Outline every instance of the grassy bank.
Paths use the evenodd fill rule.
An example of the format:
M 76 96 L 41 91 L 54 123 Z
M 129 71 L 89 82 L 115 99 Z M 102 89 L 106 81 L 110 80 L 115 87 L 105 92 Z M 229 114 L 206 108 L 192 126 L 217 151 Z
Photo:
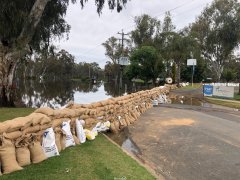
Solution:
M 19 179 L 17 180 L 44 179 L 58 179 L 62 180 L 69 179 L 91 179 L 98 180 L 107 179 L 112 180 L 117 178 L 126 177 L 126 179 L 133 179 L 140 180 L 138 179 L 146 180 L 155 179 L 145 168 L 141 166 L 134 160 L 130 157 L 125 154 L 120 148 L 113 144 L 102 135 L 100 135 L 93 141 L 87 141 L 86 143 L 73 147 L 68 148 L 61 152 L 60 156 L 51 158 L 41 163 L 37 164 L 33 164 L 24 168 L 24 170 L 1 176 L 0 179 L 12 180 Z M 15 117 L 20 115 L 26 115 L 32 112 L 34 109 L 11 109 L 3 108 L 5 109 L 0 109 L 1 121 Z
M 3 122 L 1 121 L 12 119 L 16 117 L 21 117 L 26 116 L 33 112 L 36 109 L 30 108 L 0 108 L 0 122 Z
M 212 98 L 206 97 L 205 96 L 204 100 L 210 103 L 219 105 L 228 107 L 233 108 L 240 109 L 240 101 L 235 101 L 223 99 Z
M 197 89 L 203 86 L 202 85 L 201 83 L 194 83 L 193 86 L 191 84 L 187 86 L 179 88 L 179 89 L 184 90 L 192 90 Z

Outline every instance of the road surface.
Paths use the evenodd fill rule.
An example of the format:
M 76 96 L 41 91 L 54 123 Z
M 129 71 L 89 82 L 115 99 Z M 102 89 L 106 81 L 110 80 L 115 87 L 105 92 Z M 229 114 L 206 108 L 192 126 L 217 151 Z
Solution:
M 155 107 L 142 114 L 139 120 L 133 125 L 128 128 L 131 139 L 137 147 L 137 156 L 144 161 L 148 162 L 157 173 L 163 175 L 166 179 L 175 180 L 195 180 L 208 179 L 212 180 L 216 179 L 229 180 L 233 179 L 238 180 L 240 179 L 240 112 L 210 110 L 206 108 L 201 109 L 190 106 L 190 108 L 182 108 L 182 106 L 168 105 L 170 107 Z

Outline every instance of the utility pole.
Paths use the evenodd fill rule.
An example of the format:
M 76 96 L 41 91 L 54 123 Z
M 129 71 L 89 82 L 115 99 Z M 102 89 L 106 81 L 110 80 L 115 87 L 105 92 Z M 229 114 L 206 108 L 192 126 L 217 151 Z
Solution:
M 124 33 L 123 30 L 123 28 L 121 34 L 120 32 L 116 33 L 121 35 L 121 39 L 118 40 L 121 40 L 122 48 L 121 47 L 122 51 L 122 55 L 123 57 L 124 47 L 124 40 L 128 40 L 123 37 L 130 34 L 128 33 Z
M 121 54 L 123 58 L 124 54 L 124 40 L 128 40 L 123 37 L 130 34 L 128 33 L 124 33 L 123 29 L 122 28 L 122 32 L 120 32 L 116 33 L 121 35 L 121 39 L 118 40 L 121 40 L 122 45 L 121 43 L 122 46 L 121 51 L 122 51 Z M 121 90 L 122 88 L 122 79 L 123 65 L 120 65 L 120 81 L 119 86 Z M 119 65 L 119 61 L 118 59 L 118 63 Z

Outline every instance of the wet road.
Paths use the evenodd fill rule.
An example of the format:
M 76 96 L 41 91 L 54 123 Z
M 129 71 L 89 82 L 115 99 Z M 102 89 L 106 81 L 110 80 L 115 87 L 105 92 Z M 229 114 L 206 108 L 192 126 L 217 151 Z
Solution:
M 202 110 L 191 108 L 179 108 L 175 106 L 171 108 L 167 107 L 155 107 L 142 114 L 139 120 L 133 125 L 128 128 L 132 140 L 137 147 L 138 151 L 137 156 L 149 163 L 156 172 L 163 175 L 167 179 L 179 180 L 224 179 L 232 179 L 236 180 L 240 179 L 240 112 L 221 111 L 209 110 Z

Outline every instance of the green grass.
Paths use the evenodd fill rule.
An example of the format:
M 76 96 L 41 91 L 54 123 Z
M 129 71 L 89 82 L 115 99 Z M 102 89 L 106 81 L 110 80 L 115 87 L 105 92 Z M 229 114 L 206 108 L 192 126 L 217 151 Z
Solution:
M 12 119 L 16 117 L 21 117 L 26 116 L 33 112 L 36 109 L 30 108 L 0 108 L 0 122 L 5 121 L 3 120 L 8 120 Z
M 61 152 L 61 155 L 57 157 L 53 157 L 41 163 L 27 166 L 24 170 L 15 172 L 8 175 L 3 175 L 0 179 L 12 180 L 19 179 L 17 180 L 38 179 L 60 179 L 67 180 L 84 179 L 89 179 L 98 180 L 106 179 L 113 180 L 115 176 L 115 178 L 126 177 L 127 179 L 146 180 L 155 179 L 146 169 L 141 166 L 134 160 L 128 156 L 119 148 L 106 139 L 103 135 L 99 135 L 94 141 L 88 141 L 84 144 L 73 147 L 68 148 Z
M 86 143 L 73 147 L 68 148 L 61 152 L 59 156 L 50 158 L 45 161 L 38 164 L 33 164 L 26 167 L 22 170 L 6 175 L 0 177 L 1 180 L 16 180 L 14 179 L 23 180 L 46 179 L 66 180 L 87 179 L 95 180 L 99 179 L 100 180 L 104 179 L 108 180 L 112 180 L 116 178 L 126 177 L 126 179 L 147 180 L 155 179 L 145 168 L 141 166 L 133 159 L 124 153 L 119 147 L 112 143 L 106 138 L 101 134 L 96 137 L 95 141 L 87 141 Z M 13 117 L 26 115 L 32 112 L 34 109 L 10 109 L 4 108 L 0 109 L 1 117 L 1 121 L 13 118 Z
M 222 99 L 208 98 L 209 97 L 205 98 L 206 101 L 210 103 L 219 105 L 228 107 L 233 108 L 240 109 L 240 102 L 236 102 L 229 100 Z
M 239 100 L 240 102 L 240 94 L 235 94 L 234 97 L 235 100 Z
M 139 83 L 145 83 L 145 81 L 141 79 L 135 79 L 133 80 L 132 81 L 132 82 Z
M 189 86 L 187 86 L 179 88 L 179 89 L 186 90 L 191 90 L 196 89 L 202 87 L 202 84 L 198 83 L 194 83 L 192 87 L 191 83 L 190 82 Z

